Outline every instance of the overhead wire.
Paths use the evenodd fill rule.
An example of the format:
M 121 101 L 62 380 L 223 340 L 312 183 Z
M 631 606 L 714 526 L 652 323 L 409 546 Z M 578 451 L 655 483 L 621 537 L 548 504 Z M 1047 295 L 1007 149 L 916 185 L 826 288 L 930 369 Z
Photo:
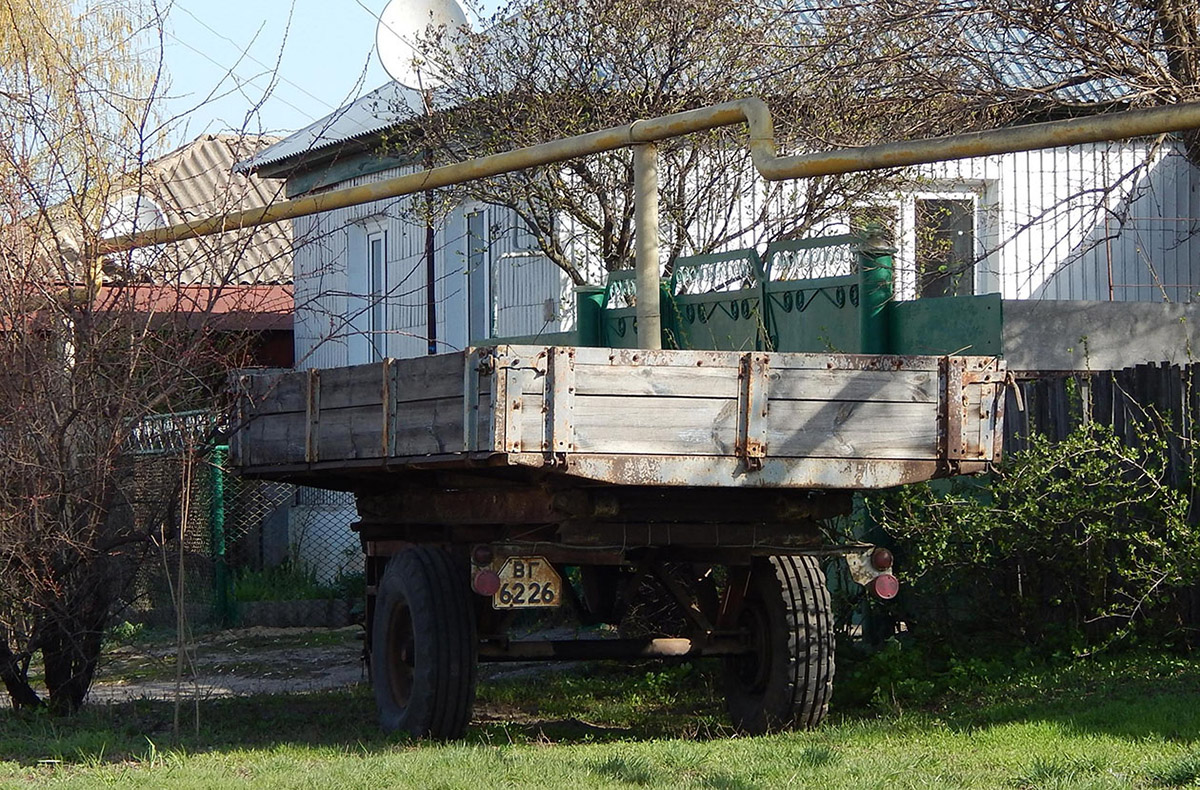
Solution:
M 221 69 L 235 81 L 236 89 L 240 91 L 248 86 L 256 87 L 254 81 L 257 77 L 249 79 L 243 77 L 230 68 L 221 63 L 206 53 L 176 36 L 167 30 L 167 36 Z M 274 99 L 299 113 L 310 121 L 315 120 L 310 111 L 297 106 L 277 94 L 271 94 L 270 98 Z
M 273 71 L 276 79 L 294 88 L 330 111 L 335 111 L 336 107 L 318 97 L 297 83 L 283 76 L 278 71 L 277 67 L 264 63 L 252 55 L 247 48 L 242 47 L 233 39 L 214 29 L 199 17 L 176 0 L 174 6 L 191 18 L 205 29 L 214 35 L 239 49 L 243 57 L 261 67 Z M 178 41 L 179 39 L 172 35 Z

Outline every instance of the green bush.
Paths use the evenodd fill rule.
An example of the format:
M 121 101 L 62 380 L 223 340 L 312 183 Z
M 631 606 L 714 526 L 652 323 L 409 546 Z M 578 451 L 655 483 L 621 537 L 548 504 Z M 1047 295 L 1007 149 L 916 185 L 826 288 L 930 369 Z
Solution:
M 921 484 L 869 499 L 871 516 L 899 543 L 898 566 L 908 585 L 903 597 L 910 628 L 951 638 L 975 639 L 980 632 L 1038 645 L 1045 651 L 1079 652 L 1100 647 L 1119 637 L 1132 641 L 1147 634 L 1159 639 L 1181 637 L 1188 617 L 1183 592 L 1194 586 L 1200 558 L 1200 538 L 1190 521 L 1191 491 L 1172 487 L 1167 481 L 1169 442 L 1148 419 L 1131 442 L 1124 441 L 1096 422 L 1080 426 L 1062 442 L 1034 436 L 1027 450 L 1012 455 L 986 486 L 964 478 L 947 485 Z M 1194 458 L 1180 453 L 1176 452 L 1188 469 L 1195 471 Z

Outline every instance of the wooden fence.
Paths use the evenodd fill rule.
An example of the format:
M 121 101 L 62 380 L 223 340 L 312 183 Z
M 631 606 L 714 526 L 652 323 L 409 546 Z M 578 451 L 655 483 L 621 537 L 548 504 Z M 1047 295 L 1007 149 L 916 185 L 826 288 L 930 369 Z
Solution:
M 1083 422 L 1092 421 L 1108 426 L 1130 446 L 1138 445 L 1144 432 L 1151 427 L 1165 434 L 1170 454 L 1168 479 L 1175 486 L 1191 485 L 1191 465 L 1189 461 L 1191 442 L 1200 413 L 1200 363 L 1181 366 L 1162 363 L 1141 365 L 1117 371 L 1099 371 L 1066 375 L 1054 375 L 1018 380 L 1009 389 L 1006 402 L 1004 451 L 1009 454 L 1026 448 L 1032 435 L 1043 435 L 1054 441 L 1062 440 Z

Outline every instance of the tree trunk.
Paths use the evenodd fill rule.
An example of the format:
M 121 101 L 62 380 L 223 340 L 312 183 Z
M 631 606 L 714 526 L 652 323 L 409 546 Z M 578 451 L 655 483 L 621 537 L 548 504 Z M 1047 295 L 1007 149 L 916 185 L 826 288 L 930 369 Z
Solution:
M 49 693 L 49 707 L 55 714 L 68 715 L 77 712 L 82 706 L 94 676 L 102 644 L 102 630 L 89 624 L 81 624 L 77 627 L 64 629 L 60 626 L 55 628 L 56 633 L 44 642 L 42 651 L 47 689 Z
M 18 709 L 36 708 L 42 706 L 43 702 L 29 683 L 26 669 L 22 665 L 17 656 L 13 654 L 8 645 L 0 642 L 0 680 L 2 680 L 14 706 Z
M 1200 9 L 1193 0 L 1157 0 L 1156 9 L 1167 65 L 1171 75 L 1180 89 L 1176 99 L 1183 102 L 1200 100 Z M 1200 167 L 1200 130 L 1190 130 L 1182 133 L 1187 157 L 1193 165 Z

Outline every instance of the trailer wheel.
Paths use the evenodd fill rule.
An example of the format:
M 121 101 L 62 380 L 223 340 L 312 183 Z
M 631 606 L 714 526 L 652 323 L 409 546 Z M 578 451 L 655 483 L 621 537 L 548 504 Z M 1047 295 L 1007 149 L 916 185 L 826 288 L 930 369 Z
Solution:
M 818 559 L 805 556 L 777 556 L 754 560 L 738 626 L 748 631 L 754 648 L 750 653 L 726 658 L 724 668 L 727 708 L 734 727 L 750 735 L 796 727 L 809 729 L 820 724 L 827 714 L 834 673 L 834 640 L 829 595 Z
M 477 649 L 474 613 L 470 600 L 467 573 L 445 550 L 419 546 L 404 549 L 389 561 L 377 587 L 372 629 L 371 676 L 382 728 L 386 731 L 404 731 L 417 738 L 452 739 L 462 737 L 471 716 L 475 693 Z

